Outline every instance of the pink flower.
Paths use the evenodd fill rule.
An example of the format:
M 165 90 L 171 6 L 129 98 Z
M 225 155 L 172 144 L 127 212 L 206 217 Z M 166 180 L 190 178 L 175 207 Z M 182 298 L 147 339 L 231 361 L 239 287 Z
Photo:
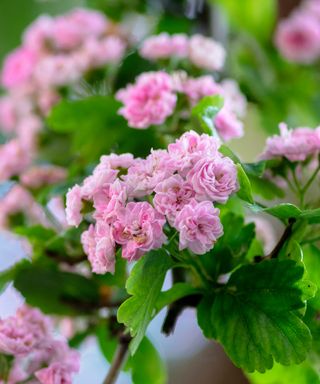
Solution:
M 36 309 L 34 309 L 24 306 L 19 308 L 16 315 L 0 321 L 0 352 L 13 355 L 26 355 L 41 344 L 42 340 L 46 338 L 50 329 L 50 325 L 48 319 L 43 316 L 41 312 Z
M 102 221 L 98 221 L 96 226 L 90 225 L 89 229 L 82 234 L 81 241 L 84 251 L 88 255 L 88 259 L 91 265 L 93 272 L 99 274 L 104 274 L 108 272 L 114 273 L 115 263 L 115 244 L 112 235 L 111 231 L 111 227 L 107 224 L 103 223 Z
M 14 131 L 17 121 L 17 116 L 15 102 L 13 98 L 9 96 L 5 96 L 7 97 L 2 97 L 0 100 L 0 129 L 7 133 Z
M 160 248 L 165 241 L 166 237 L 162 230 L 165 221 L 164 217 L 160 214 L 147 202 L 131 202 L 127 204 L 126 208 L 119 210 L 118 219 L 113 225 L 113 237 L 117 243 L 122 245 L 122 256 L 130 261 L 139 259 L 143 254 L 151 250 Z
M 310 12 L 297 12 L 291 17 L 280 22 L 277 29 L 275 37 L 275 44 L 285 58 L 290 61 L 309 64 L 315 61 L 320 56 L 320 22 Z
M 114 169 L 123 168 L 125 169 L 130 167 L 134 162 L 134 158 L 132 154 L 128 153 L 118 155 L 113 153 L 109 154 L 111 155 L 105 155 L 101 156 L 100 161 L 101 166 L 102 166 L 106 168 L 110 168 Z
M 214 120 L 214 124 L 219 134 L 223 140 L 228 141 L 235 138 L 239 138 L 243 136 L 243 123 L 239 120 L 235 114 L 226 107 L 219 111 Z
M 12 176 L 17 175 L 25 169 L 27 168 L 31 161 L 31 154 L 25 146 L 19 139 L 14 139 L 3 145 L 0 148 L 0 181 L 8 179 Z
M 35 69 L 34 74 L 35 79 L 37 83 L 41 86 L 45 87 L 52 86 L 61 86 L 74 83 L 81 77 L 81 67 L 74 58 L 70 55 L 63 54 L 54 55 L 48 56 L 40 61 Z
M 219 210 L 213 207 L 212 202 L 204 201 L 199 203 L 193 202 L 183 207 L 183 209 L 178 214 L 175 221 L 175 226 L 180 233 L 179 242 L 179 249 L 182 250 L 188 248 L 196 254 L 204 254 L 213 248 L 214 244 L 223 233 L 223 229 L 219 217 Z
M 224 106 L 234 112 L 236 116 L 240 117 L 244 117 L 246 113 L 247 105 L 247 101 L 245 97 L 242 93 L 237 82 L 231 79 L 226 79 L 221 82 L 220 86 L 222 87 L 222 94 L 224 98 Z
M 65 169 L 61 167 L 49 165 L 43 165 L 41 166 L 34 166 L 25 171 L 20 177 L 20 181 L 25 187 L 36 189 L 42 186 L 47 185 L 58 183 L 66 179 L 67 174 Z
M 38 58 L 34 51 L 27 48 L 22 47 L 17 49 L 6 57 L 4 64 L 2 74 L 1 81 L 4 87 L 8 88 L 12 88 L 20 86 L 24 84 L 30 80 L 34 70 L 34 66 L 36 65 Z
M 69 190 L 66 196 L 66 219 L 69 225 L 73 226 L 77 226 L 81 223 L 82 219 L 82 215 L 81 212 L 83 204 L 82 203 L 82 193 L 80 185 L 76 185 L 70 189 Z
M 128 174 L 122 177 L 127 187 L 129 197 L 141 197 L 152 193 L 159 182 L 160 182 L 171 176 L 176 169 L 174 160 L 173 160 L 166 150 L 152 150 L 150 155 L 145 159 L 136 159 L 133 165 L 128 170 Z
M 35 375 L 41 384 L 72 384 L 72 375 L 68 365 L 62 362 L 58 362 L 51 364 L 48 368 L 44 368 L 36 372 Z
M 120 62 L 124 55 L 126 47 L 125 43 L 120 37 L 116 36 L 108 36 L 100 40 L 93 38 L 86 39 L 82 48 L 79 53 L 78 59 L 84 63 L 83 66 L 85 70 L 92 68 L 97 68 L 103 66 L 107 64 L 116 64 Z
M 107 27 L 109 26 L 109 22 L 103 13 L 89 9 L 81 8 L 77 8 L 69 13 L 67 16 L 70 22 L 76 24 L 85 36 L 94 36 L 98 37 L 102 35 L 106 32 Z
M 37 51 L 38 52 L 45 50 L 45 49 L 50 37 L 52 36 L 52 31 L 54 23 L 54 19 L 47 15 L 43 15 L 38 18 L 28 27 L 24 33 L 23 38 L 23 44 L 29 48 Z
M 319 152 L 320 146 L 320 135 L 318 130 L 313 130 L 309 128 L 300 128 L 289 130 L 286 124 L 282 123 L 279 125 L 280 131 L 280 135 L 275 135 L 267 139 L 265 150 L 261 157 L 263 159 L 271 159 L 275 157 L 286 157 L 290 161 L 304 161 L 309 156 Z
M 93 196 L 94 207 L 96 210 L 94 217 L 97 220 L 101 218 L 106 222 L 111 224 L 117 217 L 118 210 L 124 207 L 127 200 L 127 189 L 125 184 L 118 179 L 114 183 L 110 184 L 98 193 Z
M 36 202 L 31 194 L 25 189 L 19 185 L 15 185 L 0 201 L 0 228 L 4 228 L 8 226 L 8 221 L 11 216 L 20 212 L 25 214 L 27 219 L 32 223 L 39 223 L 45 226 L 48 226 L 48 222 L 44 214 L 42 207 Z
M 157 211 L 166 216 L 171 226 L 173 226 L 177 213 L 180 212 L 183 207 L 188 204 L 194 199 L 195 195 L 193 188 L 190 183 L 186 182 L 180 175 L 174 175 L 158 184 L 155 189 L 156 193 L 153 200 L 154 205 Z
M 84 37 L 83 32 L 81 26 L 76 23 L 72 22 L 72 18 L 68 15 L 65 16 L 57 17 L 54 22 L 52 27 L 52 31 L 51 38 L 58 49 L 65 50 L 69 50 L 74 49 L 82 43 Z
M 177 97 L 175 93 L 173 93 L 173 86 L 171 78 L 166 72 L 151 72 L 140 75 L 134 85 L 130 85 L 119 91 L 116 95 L 117 99 L 123 102 L 124 106 L 118 111 L 128 122 L 129 126 L 136 128 L 143 129 L 147 128 L 151 125 L 160 125 L 173 113 L 176 103 Z
M 183 85 L 182 92 L 187 95 L 192 105 L 194 105 L 204 97 L 206 96 L 210 96 L 218 94 L 221 95 L 223 91 L 222 87 L 214 81 L 213 77 L 209 75 L 205 75 L 207 76 L 203 76 L 196 78 L 189 78 L 185 81 Z
M 186 174 L 198 160 L 206 156 L 213 157 L 217 156 L 220 143 L 216 138 L 209 136 L 205 134 L 200 135 L 192 130 L 185 133 L 178 139 L 173 143 L 169 144 L 168 149 L 169 154 L 172 159 L 175 163 L 177 168 L 182 176 L 185 176 Z
M 142 57 L 152 60 L 161 59 L 167 59 L 173 56 L 181 57 L 182 58 L 187 56 L 188 52 L 188 39 L 186 35 L 182 34 L 175 34 L 171 36 L 166 33 L 161 33 L 161 34 L 149 37 L 144 41 L 140 49 L 140 53 Z
M 196 194 L 196 199 L 201 201 L 206 200 L 210 200 L 215 202 L 224 203 L 227 201 L 229 196 L 236 191 L 238 187 L 237 180 L 237 170 L 232 160 L 226 157 L 217 156 L 214 158 L 211 157 L 200 159 L 189 172 L 186 178 L 192 186 Z
M 226 54 L 224 48 L 218 43 L 212 39 L 205 37 L 201 35 L 194 35 L 190 38 L 189 47 L 189 58 L 192 63 L 197 67 L 211 71 L 221 70 L 224 64 Z

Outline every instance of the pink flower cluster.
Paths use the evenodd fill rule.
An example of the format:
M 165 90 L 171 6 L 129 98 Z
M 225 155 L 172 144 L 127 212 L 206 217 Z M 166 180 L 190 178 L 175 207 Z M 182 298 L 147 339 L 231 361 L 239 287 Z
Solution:
M 0 320 L 0 352 L 14 357 L 11 366 L 8 383 L 13 384 L 24 382 L 29 383 L 33 382 L 35 376 L 40 384 L 45 384 L 62 383 L 71 384 L 73 374 L 79 372 L 79 354 L 74 350 L 70 349 L 64 341 L 57 340 L 52 337 L 53 329 L 52 325 L 49 319 L 42 314 L 39 310 L 31 308 L 27 306 L 22 306 L 17 311 L 15 316 Z M 1 384 L 5 383 L 0 380 Z
M 307 64 L 313 63 L 320 58 L 320 5 L 318 0 L 305 0 L 300 7 L 291 14 L 288 18 L 281 21 L 277 28 L 275 36 L 275 44 L 283 56 L 289 61 Z
M 265 150 L 261 157 L 263 159 L 271 159 L 277 157 L 284 157 L 293 162 L 306 160 L 310 156 L 318 154 L 320 150 L 320 128 L 312 129 L 303 127 L 289 130 L 286 124 L 282 123 L 279 125 L 280 131 L 280 135 L 275 135 L 267 139 Z
M 134 158 L 131 154 L 103 156 L 100 162 L 91 175 L 85 179 L 82 185 L 76 185 L 68 191 L 66 212 L 68 224 L 78 226 L 83 219 L 82 208 L 85 201 L 92 202 L 94 210 L 92 218 L 96 221 L 82 235 L 82 244 L 95 273 L 114 272 L 115 253 L 119 247 L 122 251 L 122 257 L 131 261 L 139 258 L 148 251 L 162 247 L 167 240 L 163 230 L 166 223 L 180 233 L 180 250 L 187 248 L 197 254 L 202 254 L 210 250 L 223 232 L 219 217 L 219 211 L 212 203 L 225 203 L 238 188 L 236 167 L 230 159 L 222 156 L 219 151 L 220 142 L 215 138 L 190 131 L 185 133 L 175 142 L 169 145 L 167 150 L 153 150 L 146 159 Z
M 174 113 L 178 113 L 185 114 L 185 110 L 175 112 L 176 102 L 179 95 L 185 98 L 185 101 L 189 109 L 206 96 L 217 95 L 223 96 L 224 100 L 224 106 L 215 119 L 215 125 L 219 133 L 224 140 L 241 137 L 243 134 L 243 125 L 240 118 L 244 117 L 246 109 L 246 100 L 241 93 L 237 84 L 231 80 L 225 80 L 219 84 L 210 75 L 193 78 L 187 76 L 185 72 L 176 72 L 171 75 L 161 71 L 145 73 L 139 76 L 134 84 L 130 84 L 124 89 L 119 90 L 116 96 L 124 105 L 118 112 L 128 121 L 129 126 L 142 129 L 148 128 L 151 125 L 159 125 L 165 122 L 166 119 Z
M 0 99 L 0 130 L 9 135 L 8 142 L 0 146 L 0 180 L 6 179 L 19 174 L 29 167 L 36 153 L 38 132 L 43 128 L 43 120 L 50 110 L 60 99 L 60 89 L 79 82 L 83 75 L 92 70 L 108 65 L 114 65 L 119 63 L 125 53 L 126 43 L 119 28 L 99 12 L 79 8 L 59 17 L 40 16 L 24 33 L 22 45 L 9 55 L 5 60 L 1 76 L 1 83 L 8 93 Z
M 74 10 L 67 14 L 53 18 L 49 16 L 41 16 L 25 32 L 22 46 L 10 54 L 5 61 L 2 73 L 2 84 L 9 89 L 25 86 L 44 86 L 60 86 L 72 83 L 81 77 L 83 73 L 94 68 L 103 66 L 112 63 L 117 63 L 122 59 L 125 49 L 125 42 L 119 33 L 115 33 L 116 30 L 110 21 L 102 14 L 98 12 L 79 8 Z
M 201 35 L 194 35 L 190 37 L 183 34 L 178 34 L 170 35 L 166 33 L 161 33 L 161 34 L 149 37 L 143 43 L 140 49 L 140 55 L 145 58 L 151 60 L 168 59 L 173 58 L 187 59 L 194 65 L 199 68 L 211 71 L 221 70 L 224 64 L 226 54 L 224 48 L 218 43 L 212 39 Z

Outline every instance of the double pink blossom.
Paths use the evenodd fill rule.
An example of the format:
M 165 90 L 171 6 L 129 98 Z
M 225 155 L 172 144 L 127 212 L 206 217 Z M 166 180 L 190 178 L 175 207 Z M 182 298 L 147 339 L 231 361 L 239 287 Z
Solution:
M 261 158 L 266 159 L 271 159 L 277 157 L 284 157 L 291 161 L 304 161 L 307 157 L 318 153 L 320 149 L 320 134 L 319 129 L 314 130 L 309 128 L 298 128 L 289 130 L 286 124 L 282 123 L 279 125 L 280 131 L 280 135 L 275 135 L 267 139 L 266 146 Z
M 206 70 L 213 71 L 221 70 L 224 64 L 226 54 L 224 48 L 217 42 L 211 38 L 200 35 L 194 35 L 190 37 L 183 34 L 176 34 L 170 35 L 166 33 L 161 33 L 161 34 L 149 37 L 144 41 L 140 49 L 140 55 L 145 58 L 151 60 L 168 59 L 173 58 L 188 59 L 191 63 L 199 68 Z
M 71 383 L 73 374 L 79 371 L 79 355 L 75 350 L 71 350 L 65 342 L 53 339 L 53 327 L 51 321 L 38 310 L 24 305 L 18 309 L 15 315 L 5 319 L 0 320 L 0 352 L 11 355 L 13 359 L 11 365 L 9 375 L 9 383 L 13 384 L 24 381 L 31 382 L 31 378 L 35 376 L 42 384 Z
M 114 223 L 112 233 L 113 237 L 117 243 L 122 245 L 122 256 L 130 261 L 139 259 L 143 254 L 152 249 L 156 249 L 161 247 L 165 241 L 166 237 L 163 232 L 163 227 L 165 220 L 163 216 L 159 213 L 147 202 L 137 202 L 139 203 L 129 202 L 125 208 L 119 209 L 118 216 L 118 220 Z
M 223 229 L 219 217 L 219 210 L 213 207 L 212 203 L 208 201 L 204 201 L 199 203 L 193 201 L 182 209 L 178 214 L 175 220 L 174 226 L 176 227 L 180 234 L 179 241 L 179 249 L 182 250 L 188 248 L 196 254 L 203 254 L 212 249 L 217 239 L 223 235 Z
M 166 33 L 161 33 L 161 34 L 149 37 L 144 41 L 140 49 L 140 55 L 145 58 L 151 60 L 164 59 L 168 59 L 172 57 L 178 57 L 182 58 L 187 57 L 188 53 L 189 44 L 188 37 L 183 34 L 178 34 L 170 35 Z
M 237 169 L 233 161 L 227 158 L 217 156 L 214 158 L 206 158 L 200 159 L 188 173 L 185 179 L 193 186 L 197 200 L 202 201 L 208 200 L 221 203 L 225 203 L 228 199 L 230 195 L 238 189 L 237 178 Z
M 148 73 L 144 73 L 138 77 L 135 84 L 129 85 L 124 89 L 120 90 L 115 97 L 125 105 L 118 112 L 127 120 L 130 127 L 142 129 L 148 128 L 151 125 L 160 125 L 172 114 L 176 105 L 177 97 L 173 90 L 173 84 L 170 76 L 164 72 L 152 72 Z
M 21 47 L 16 50 L 7 56 L 5 60 L 3 68 L 1 77 L 1 81 L 4 87 L 8 88 L 12 88 L 24 85 L 25 83 L 29 81 L 33 73 L 34 68 L 37 62 L 38 58 L 35 52 L 28 48 Z

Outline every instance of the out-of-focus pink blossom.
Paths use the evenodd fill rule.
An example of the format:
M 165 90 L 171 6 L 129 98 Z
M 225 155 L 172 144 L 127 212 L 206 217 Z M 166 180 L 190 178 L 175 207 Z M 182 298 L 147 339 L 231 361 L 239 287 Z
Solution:
M 116 95 L 117 99 L 125 105 L 118 111 L 128 122 L 129 126 L 136 128 L 143 129 L 147 128 L 151 125 L 160 125 L 173 113 L 176 103 L 177 97 L 173 90 L 173 86 L 171 78 L 166 72 L 152 72 L 148 73 L 144 73 L 137 78 L 136 83 L 132 85 L 128 85 L 125 89 L 121 89 Z
M 228 141 L 232 139 L 242 137 L 244 133 L 243 128 L 243 123 L 237 118 L 235 114 L 226 107 L 223 107 L 221 111 L 217 115 L 214 120 L 214 124 L 219 134 L 223 140 Z
M 130 261 L 139 259 L 143 254 L 152 249 L 156 249 L 162 246 L 166 239 L 162 229 L 165 222 L 164 217 L 159 213 L 147 202 L 139 202 L 137 203 L 131 202 L 127 204 L 126 208 L 120 209 L 118 213 L 118 220 L 114 223 L 112 233 L 113 237 L 117 243 L 122 245 L 122 256 Z
M 43 210 L 40 205 L 36 202 L 30 193 L 20 185 L 15 185 L 0 201 L 0 228 L 6 228 L 8 225 L 8 221 L 11 216 L 21 212 L 25 214 L 27 219 L 32 223 L 43 224 L 41 225 L 47 226 L 49 225 Z
M 161 33 L 161 34 L 149 37 L 144 41 L 140 49 L 140 53 L 142 57 L 152 60 L 163 59 L 167 59 L 174 56 L 183 58 L 187 56 L 188 52 L 188 39 L 186 35 L 182 34 L 178 34 L 170 35 L 166 33 Z
M 6 180 L 13 176 L 18 174 L 28 167 L 31 161 L 31 155 L 28 150 L 24 145 L 22 141 L 14 139 L 0 146 L 0 181 Z
M 212 203 L 208 201 L 205 201 L 198 203 L 194 201 L 193 202 L 183 207 L 181 211 L 178 214 L 175 221 L 175 226 L 180 233 L 179 238 L 179 249 L 182 250 L 188 248 L 196 254 L 204 254 L 213 248 L 214 244 L 223 233 L 223 229 L 219 217 L 219 210 L 213 207 Z
M 192 63 L 197 67 L 211 71 L 221 70 L 224 64 L 226 53 L 222 45 L 210 38 L 205 37 L 201 35 L 194 35 L 190 38 L 189 47 L 189 58 Z
M 223 90 L 219 84 L 215 82 L 212 76 L 207 75 L 205 76 L 201 76 L 197 78 L 189 78 L 185 81 L 183 85 L 182 92 L 187 95 L 192 105 L 194 105 L 204 97 L 207 96 L 217 95 L 215 94 L 221 95 L 223 92 Z
M 1 77 L 1 81 L 4 87 L 10 88 L 14 88 L 20 86 L 24 84 L 30 80 L 37 62 L 38 58 L 33 50 L 26 48 L 22 47 L 17 49 L 6 57 L 3 68 Z
M 280 135 L 275 135 L 267 139 L 265 150 L 261 157 L 263 159 L 271 159 L 277 157 L 286 157 L 290 161 L 304 161 L 309 156 L 319 152 L 320 148 L 320 136 L 319 129 L 315 130 L 308 128 L 298 128 L 289 130 L 286 124 L 282 123 L 279 125 L 280 131 Z
M 5 131 L 3 132 L 9 133 L 13 131 L 17 122 L 16 108 L 15 107 L 14 100 L 8 96 L 0 98 L 0 130 Z
M 57 55 L 48 56 L 39 62 L 34 72 L 35 81 L 42 87 L 55 86 L 62 86 L 74 83 L 81 77 L 81 71 L 80 67 L 77 62 L 72 56 L 64 54 L 59 54 Z
M 42 187 L 40 186 L 48 185 L 60 182 L 66 179 L 67 173 L 65 169 L 61 167 L 49 165 L 44 165 L 40 166 L 34 166 L 28 169 L 20 176 L 20 180 L 23 185 L 29 188 L 33 188 L 34 189 Z
M 238 187 L 237 180 L 237 169 L 234 164 L 229 158 L 217 156 L 214 158 L 211 157 L 200 159 L 188 173 L 186 179 L 192 186 L 198 200 L 203 201 L 207 200 L 215 202 L 224 203 L 228 200 L 229 196 L 236 191 Z
M 290 17 L 280 22 L 277 29 L 275 37 L 275 44 L 285 58 L 290 61 L 308 64 L 313 62 L 320 57 L 320 22 L 312 13 L 306 12 L 298 11 Z

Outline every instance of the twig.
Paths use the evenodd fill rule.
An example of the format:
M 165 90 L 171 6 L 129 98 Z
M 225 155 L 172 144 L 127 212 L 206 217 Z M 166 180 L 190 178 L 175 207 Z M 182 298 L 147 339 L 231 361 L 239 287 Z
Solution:
M 277 258 L 280 251 L 287 240 L 291 235 L 293 226 L 296 221 L 296 219 L 294 218 L 289 218 L 288 223 L 288 225 L 285 230 L 279 241 L 269 255 L 267 255 L 264 259 L 268 258 L 271 259 Z
M 174 331 L 177 320 L 182 311 L 188 307 L 197 307 L 203 295 L 199 294 L 193 294 L 188 296 L 187 296 L 174 302 L 170 305 L 162 327 L 162 331 L 166 336 L 170 335 Z
M 46 250 L 46 256 L 57 261 L 58 262 L 62 262 L 72 266 L 73 265 L 75 265 L 83 261 L 87 260 L 87 256 L 84 254 L 78 255 L 80 256 L 72 257 L 66 256 L 51 250 Z
M 131 339 L 130 335 L 126 334 L 122 334 L 119 338 L 119 344 L 117 349 L 113 360 L 108 373 L 104 381 L 103 380 L 103 384 L 114 384 L 116 381 L 121 369 L 127 358 L 128 354 L 128 349 Z

